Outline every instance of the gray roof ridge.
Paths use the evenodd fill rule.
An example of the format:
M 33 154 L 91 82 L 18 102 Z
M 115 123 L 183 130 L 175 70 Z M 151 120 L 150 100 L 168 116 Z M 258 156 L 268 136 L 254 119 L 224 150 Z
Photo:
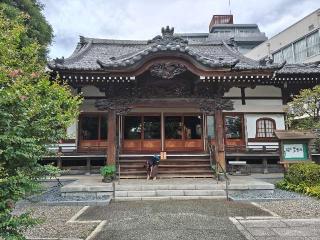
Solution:
M 84 44 L 80 42 L 77 44 L 82 45 L 80 49 L 76 53 L 76 49 L 67 59 L 66 57 L 64 63 L 70 63 L 77 59 L 78 59 L 92 47 L 92 41 L 89 41 L 85 43 Z
M 142 45 L 146 45 L 147 43 L 147 41 L 145 40 L 135 40 L 117 39 L 113 39 L 99 38 L 95 38 L 83 37 L 83 41 L 87 42 L 91 42 L 90 41 L 94 44 L 131 44 L 138 45 L 136 44 Z

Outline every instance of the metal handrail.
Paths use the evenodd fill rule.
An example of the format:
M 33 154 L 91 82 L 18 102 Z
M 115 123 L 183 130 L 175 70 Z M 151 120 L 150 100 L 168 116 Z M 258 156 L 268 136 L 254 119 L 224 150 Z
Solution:
M 116 165 L 118 169 L 118 174 L 115 175 L 119 177 L 118 178 L 119 183 L 120 183 L 120 179 L 121 175 L 120 176 L 121 172 L 120 159 L 120 145 L 117 140 L 116 143 Z
M 225 170 L 221 165 L 219 161 L 212 157 L 215 156 L 215 146 L 211 144 L 210 139 L 208 139 L 207 143 L 210 160 L 210 166 L 213 170 L 213 161 L 215 164 L 215 173 L 217 180 L 217 184 L 219 183 L 220 177 L 220 168 L 224 176 L 226 184 L 226 195 L 228 201 L 229 199 L 229 186 L 231 181 L 229 177 L 228 178 L 227 173 Z

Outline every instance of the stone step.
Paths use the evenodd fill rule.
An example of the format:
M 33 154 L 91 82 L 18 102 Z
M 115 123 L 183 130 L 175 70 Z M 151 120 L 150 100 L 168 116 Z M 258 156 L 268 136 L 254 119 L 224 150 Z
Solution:
M 210 163 L 206 163 L 208 164 L 191 164 L 187 165 L 177 164 L 161 164 L 160 163 L 159 168 L 202 168 L 200 167 L 206 168 L 210 168 Z M 123 164 L 122 163 L 121 168 L 125 169 L 130 168 L 144 168 L 145 170 L 145 165 L 141 164 Z
M 126 201 L 152 201 L 176 200 L 215 200 L 226 199 L 226 196 L 159 196 L 155 197 L 118 197 L 113 200 L 117 202 Z
M 218 184 L 215 183 L 211 184 L 153 184 L 153 181 L 150 181 L 150 184 L 139 184 L 135 185 L 131 184 L 115 184 L 115 190 L 118 191 L 146 191 L 151 190 L 149 191 L 164 190 L 223 190 L 225 189 L 225 185 L 220 183 Z
M 203 174 L 199 175 L 195 174 L 189 175 L 184 174 L 180 173 L 182 174 L 158 174 L 157 179 L 165 179 L 182 178 L 215 178 L 214 175 L 210 174 Z M 120 178 L 123 179 L 146 179 L 146 174 L 136 175 L 122 175 L 122 172 Z
M 224 190 L 147 190 L 145 191 L 116 191 L 115 193 L 115 197 L 150 197 L 169 196 L 225 196 L 226 194 Z
M 200 163 L 204 162 L 206 163 L 211 161 L 207 158 L 201 159 L 189 158 L 191 159 L 172 159 L 160 160 L 161 163 L 175 163 L 175 162 L 184 164 L 191 163 Z M 144 164 L 146 161 L 146 159 L 119 159 L 119 161 L 121 164 L 124 163 L 140 163 Z
M 171 169 L 163 169 L 159 168 L 158 170 L 158 174 L 177 174 L 181 173 L 186 174 L 200 174 L 205 173 L 203 174 L 208 174 L 212 173 L 212 170 L 208 169 L 193 169 L 189 170 L 183 169 L 175 169 L 177 170 Z M 141 170 L 143 171 L 132 169 L 127 169 L 123 170 L 122 168 L 121 173 L 122 174 L 145 174 L 146 176 L 146 170 Z

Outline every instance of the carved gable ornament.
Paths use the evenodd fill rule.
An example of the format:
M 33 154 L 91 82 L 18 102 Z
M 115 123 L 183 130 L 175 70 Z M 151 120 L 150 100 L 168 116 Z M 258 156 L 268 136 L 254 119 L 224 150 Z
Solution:
M 186 67 L 182 64 L 167 62 L 169 63 L 161 63 L 152 65 L 150 69 L 150 72 L 152 76 L 159 77 L 165 79 L 171 79 L 180 74 L 186 71 Z
M 165 29 L 164 26 L 161 30 L 162 34 L 162 36 L 159 35 L 148 41 L 148 44 L 163 45 L 167 46 L 168 45 L 177 45 L 184 46 L 188 45 L 188 41 L 178 36 L 174 36 L 174 30 L 173 26 L 171 29 L 168 25 Z

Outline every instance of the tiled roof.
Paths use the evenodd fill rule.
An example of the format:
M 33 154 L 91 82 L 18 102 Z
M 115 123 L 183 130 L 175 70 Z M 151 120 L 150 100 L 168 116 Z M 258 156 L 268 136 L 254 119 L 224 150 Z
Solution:
M 162 28 L 162 36 L 157 36 L 151 40 L 147 41 L 121 40 L 115 40 L 88 38 L 80 37 L 80 41 L 77 46 L 73 54 L 68 58 L 57 59 L 52 61 L 48 64 L 49 68 L 56 70 L 97 70 L 101 71 L 106 70 L 123 70 L 133 68 L 143 60 L 158 54 L 164 54 L 169 56 L 182 55 L 186 57 L 207 69 L 230 68 L 236 71 L 243 70 L 266 69 L 279 69 L 279 64 L 263 64 L 254 60 L 244 57 L 241 53 L 237 51 L 233 41 L 231 40 L 227 42 L 223 41 L 208 40 L 201 42 L 189 42 L 179 36 L 173 34 L 173 28 Z
M 278 75 L 285 74 L 289 74 L 287 75 L 294 74 L 319 74 L 320 72 L 320 62 L 314 62 L 314 63 L 296 64 L 285 64 L 284 67 L 277 71 L 276 74 L 280 74 Z

